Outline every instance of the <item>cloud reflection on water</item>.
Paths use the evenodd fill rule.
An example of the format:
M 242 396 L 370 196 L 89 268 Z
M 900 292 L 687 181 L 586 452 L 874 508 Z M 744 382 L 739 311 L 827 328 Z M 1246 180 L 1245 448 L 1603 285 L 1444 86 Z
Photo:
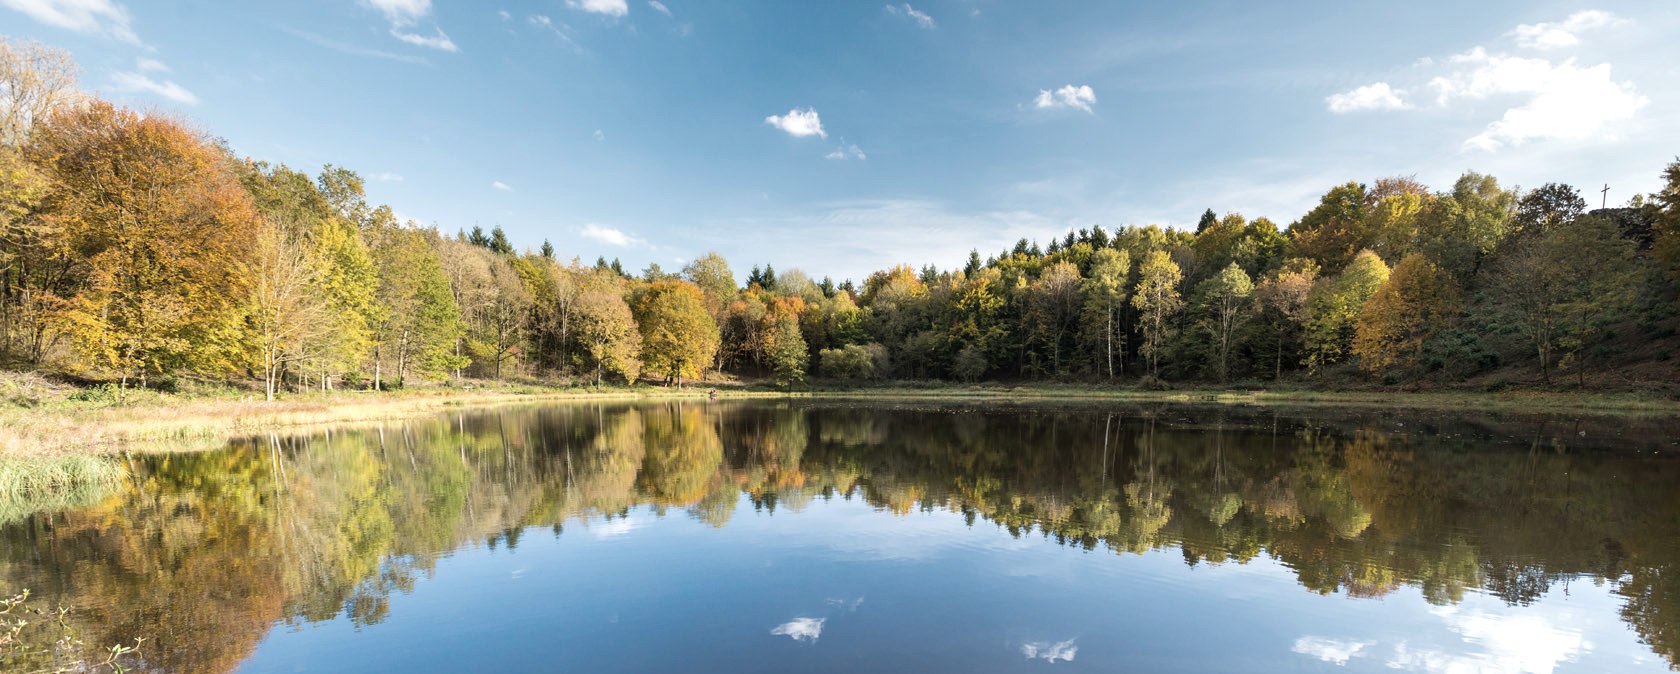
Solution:
M 826 618 L 814 618 L 800 617 L 772 628 L 770 634 L 780 636 L 787 636 L 796 641 L 815 643 L 820 636 Z
M 1076 656 L 1078 649 L 1074 639 L 1054 643 L 1046 642 L 1030 642 L 1022 645 L 1021 652 L 1026 659 L 1042 659 L 1048 662 L 1067 661 L 1071 662 Z

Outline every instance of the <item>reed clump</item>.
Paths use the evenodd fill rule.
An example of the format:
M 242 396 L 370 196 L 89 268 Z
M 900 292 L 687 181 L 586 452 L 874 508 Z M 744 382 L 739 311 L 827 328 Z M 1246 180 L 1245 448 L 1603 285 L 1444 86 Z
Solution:
M 51 457 L 0 457 L 0 526 L 15 522 L 35 513 L 84 508 L 94 505 L 117 489 L 126 474 L 119 461 L 110 457 L 71 454 Z

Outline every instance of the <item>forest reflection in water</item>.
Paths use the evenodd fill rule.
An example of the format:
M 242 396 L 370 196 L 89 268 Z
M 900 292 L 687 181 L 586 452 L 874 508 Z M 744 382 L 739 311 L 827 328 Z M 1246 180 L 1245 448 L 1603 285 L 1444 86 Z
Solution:
M 468 545 L 513 549 L 540 527 L 558 535 L 568 526 L 610 527 L 637 507 L 726 528 L 739 508 L 799 510 L 817 499 L 861 499 L 884 513 L 953 511 L 977 527 L 988 521 L 1016 536 L 1043 536 L 1069 546 L 1124 555 L 1175 549 L 1190 566 L 1276 560 L 1307 592 L 1373 599 L 1410 586 L 1431 604 L 1451 608 L 1473 592 L 1524 607 L 1575 579 L 1605 585 L 1619 599 L 1619 619 L 1671 667 L 1680 652 L 1680 465 L 1674 421 L 1278 411 L 1191 406 L 886 406 L 829 402 L 757 403 L 672 403 L 519 408 L 298 438 L 271 436 L 242 440 L 218 451 L 125 457 L 126 477 L 108 492 L 64 509 L 9 515 L 0 526 L 0 589 L 26 588 L 71 610 L 68 627 L 91 648 L 145 637 L 139 670 L 219 673 L 236 670 L 276 624 L 302 625 L 337 619 L 371 627 L 391 617 L 393 597 L 428 582 L 442 556 Z

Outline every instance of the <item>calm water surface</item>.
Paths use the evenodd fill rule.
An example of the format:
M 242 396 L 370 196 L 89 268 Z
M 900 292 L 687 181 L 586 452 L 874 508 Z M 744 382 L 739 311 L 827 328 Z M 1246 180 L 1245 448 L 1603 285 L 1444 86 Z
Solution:
M 1680 652 L 1680 438 L 1674 421 L 1253 410 L 1170 406 L 975 407 L 693 402 L 504 410 L 302 438 L 260 437 L 207 453 L 125 457 L 125 483 L 74 508 L 10 515 L 0 523 L 0 590 L 29 589 L 72 610 L 62 629 L 92 646 L 144 638 L 135 668 L 168 672 L 1049 671 L 1202 672 L 1669 672 Z

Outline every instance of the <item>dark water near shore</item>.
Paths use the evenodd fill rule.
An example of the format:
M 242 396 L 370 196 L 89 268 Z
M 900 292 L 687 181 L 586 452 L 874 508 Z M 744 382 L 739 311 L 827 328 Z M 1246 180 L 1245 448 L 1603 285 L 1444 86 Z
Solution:
M 675 403 L 511 409 L 306 437 L 245 439 L 216 452 L 124 457 L 125 481 L 84 508 L 10 515 L 0 525 L 0 588 L 71 609 L 59 631 L 94 647 L 145 638 L 129 665 L 159 672 L 759 671 L 1606 672 L 1670 671 L 1680 650 L 1680 421 L 1113 405 L 1003 407 L 893 406 L 841 403 Z M 62 645 L 28 665 L 72 657 L 77 647 Z

